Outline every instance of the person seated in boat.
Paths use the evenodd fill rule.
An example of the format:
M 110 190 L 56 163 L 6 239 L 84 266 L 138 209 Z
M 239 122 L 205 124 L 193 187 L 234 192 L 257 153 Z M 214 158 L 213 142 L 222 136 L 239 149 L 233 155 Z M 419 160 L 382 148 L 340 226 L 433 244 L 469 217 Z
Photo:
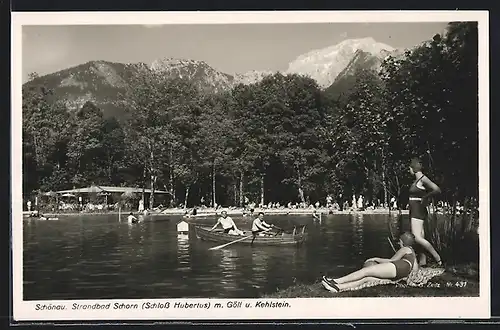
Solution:
M 258 235 L 260 233 L 268 231 L 273 228 L 273 225 L 267 223 L 263 220 L 264 216 L 264 212 L 259 212 L 257 218 L 253 220 L 252 227 L 252 233 L 254 237 Z
M 242 235 L 243 233 L 242 231 L 238 229 L 232 218 L 227 215 L 227 210 L 226 212 L 225 210 L 221 212 L 221 217 L 218 219 L 216 224 L 209 230 L 212 231 L 220 224 L 222 226 L 224 233 L 238 235 Z
M 231 235 L 241 236 L 244 235 L 244 232 L 238 229 L 233 229 L 229 230 L 228 234 Z
M 129 224 L 133 223 L 137 223 L 138 221 L 138 219 L 134 216 L 132 212 L 130 212 L 129 217 L 128 215 L 127 220 Z
M 408 277 L 411 272 L 418 270 L 418 265 L 413 247 L 415 243 L 415 236 L 409 232 L 405 232 L 400 237 L 399 241 L 400 249 L 395 253 L 393 257 L 389 259 L 376 257 L 366 260 L 363 268 L 345 276 L 337 278 L 329 278 L 323 275 L 322 284 L 328 290 L 334 292 L 339 292 L 346 289 L 357 287 L 367 282 L 383 279 L 394 280 L 394 281 Z

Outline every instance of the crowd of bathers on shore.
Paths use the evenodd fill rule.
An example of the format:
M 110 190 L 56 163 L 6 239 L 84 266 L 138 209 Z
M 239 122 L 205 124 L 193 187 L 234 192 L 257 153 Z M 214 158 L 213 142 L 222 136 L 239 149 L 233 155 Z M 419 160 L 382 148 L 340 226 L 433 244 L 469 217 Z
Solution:
M 135 207 L 133 203 L 113 203 L 109 204 L 101 203 L 94 203 L 90 201 L 79 203 L 60 201 L 57 203 L 40 203 L 36 206 L 29 200 L 25 203 L 24 212 L 28 211 L 30 215 L 35 216 L 41 211 L 53 214 L 78 213 L 103 213 L 123 211 L 131 211 L 136 210 L 143 215 L 175 212 L 176 213 L 184 213 L 184 215 L 196 215 L 198 211 L 220 213 L 222 206 L 215 203 L 215 206 L 209 205 L 202 203 L 196 207 L 186 208 L 181 204 L 176 207 L 166 207 L 161 204 L 151 209 L 145 208 L 142 200 L 138 201 Z M 378 199 L 373 201 L 364 202 L 367 200 L 361 195 L 353 195 L 351 202 L 346 200 L 342 203 L 336 202 L 330 194 L 321 204 L 320 200 L 313 204 L 306 202 L 289 202 L 285 204 L 278 202 L 270 202 L 266 204 L 250 202 L 246 199 L 243 207 L 232 206 L 224 207 L 228 210 L 233 211 L 241 211 L 243 216 L 250 215 L 256 210 L 279 210 L 288 213 L 293 213 L 294 210 L 311 210 L 312 213 L 316 210 L 327 213 L 332 214 L 340 211 L 345 212 L 395 210 L 409 210 L 409 204 L 403 205 L 398 205 L 395 197 L 392 197 L 388 203 L 383 203 Z M 439 213 L 450 212 L 452 208 L 449 202 L 437 201 L 435 210 Z M 457 215 L 465 211 L 464 206 L 457 202 L 456 207 Z

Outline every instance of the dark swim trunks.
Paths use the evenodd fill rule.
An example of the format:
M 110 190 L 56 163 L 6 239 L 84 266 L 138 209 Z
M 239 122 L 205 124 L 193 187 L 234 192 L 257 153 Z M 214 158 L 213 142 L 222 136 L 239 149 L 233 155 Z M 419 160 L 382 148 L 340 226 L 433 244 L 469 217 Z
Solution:
M 409 193 L 409 211 L 411 219 L 427 220 L 428 212 L 426 206 L 422 203 L 422 199 L 426 194 L 426 190 L 418 187 L 417 183 L 425 177 L 423 176 L 417 180 L 410 186 Z
M 410 274 L 412 267 L 407 261 L 403 260 L 398 260 L 391 262 L 395 265 L 396 269 L 396 275 L 395 279 L 400 279 L 406 277 Z
M 421 200 L 410 200 L 409 203 L 409 208 L 410 216 L 412 219 L 416 219 L 423 220 L 423 221 L 427 220 L 428 214 L 427 208 L 423 205 Z
M 395 279 L 397 280 L 408 276 L 411 272 L 416 258 L 415 257 L 414 253 L 412 252 L 413 253 L 409 253 L 402 257 L 402 259 L 395 261 L 391 262 L 395 265 L 396 269 L 396 275 Z

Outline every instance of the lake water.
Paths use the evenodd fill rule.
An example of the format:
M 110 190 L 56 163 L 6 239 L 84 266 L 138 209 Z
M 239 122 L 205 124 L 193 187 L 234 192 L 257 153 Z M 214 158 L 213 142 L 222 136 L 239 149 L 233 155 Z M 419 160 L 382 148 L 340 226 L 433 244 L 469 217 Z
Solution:
M 219 244 L 199 240 L 191 229 L 188 239 L 177 238 L 176 225 L 181 218 L 177 216 L 147 217 L 143 223 L 131 225 L 118 221 L 118 215 L 60 217 L 59 221 L 24 220 L 24 300 L 51 299 L 78 299 L 187 298 L 201 297 L 214 298 L 252 298 L 300 283 L 314 283 L 324 274 L 343 274 L 361 266 L 368 257 L 391 255 L 392 250 L 387 240 L 388 232 L 388 221 L 397 222 L 396 218 L 385 215 L 354 215 L 323 215 L 321 224 L 314 224 L 311 216 L 267 216 L 266 220 L 285 229 L 293 228 L 294 224 L 307 224 L 308 239 L 301 247 L 271 247 L 231 245 L 225 249 L 210 251 L 209 248 Z M 232 217 L 241 229 L 250 229 L 252 218 Z M 195 219 L 191 222 L 209 225 L 215 224 L 215 217 Z

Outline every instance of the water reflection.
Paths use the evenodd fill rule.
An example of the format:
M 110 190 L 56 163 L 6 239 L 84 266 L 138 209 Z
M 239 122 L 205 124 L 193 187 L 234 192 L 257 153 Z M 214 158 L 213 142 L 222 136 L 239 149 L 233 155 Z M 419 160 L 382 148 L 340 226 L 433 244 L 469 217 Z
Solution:
M 133 230 L 134 230 L 136 225 L 133 223 L 127 223 L 128 231 L 128 238 L 131 239 L 132 237 Z
M 352 219 L 351 223 L 352 225 L 352 229 L 353 249 L 355 250 L 352 252 L 358 255 L 363 255 L 364 243 L 363 222 L 363 214 L 359 213 L 356 213 L 352 215 Z
M 238 251 L 235 249 L 220 249 L 221 256 L 221 260 L 220 265 L 222 275 L 220 281 L 224 290 L 236 290 L 238 286 L 237 275 L 237 268 L 236 261 L 238 258 Z
M 144 250 L 145 240 L 145 227 L 143 223 L 139 223 L 138 226 L 137 230 L 138 238 L 138 247 L 136 250 L 136 256 L 137 258 L 141 258 L 145 256 Z
M 238 254 L 237 250 L 233 249 L 222 249 L 221 252 L 221 265 L 222 273 L 224 274 L 228 274 L 232 272 L 232 271 L 236 269 L 236 264 L 235 260 L 238 258 Z
M 269 257 L 265 250 L 253 249 L 251 256 L 252 263 L 253 277 L 257 282 L 262 282 L 267 280 L 267 273 Z
M 184 241 L 189 240 L 189 234 L 178 233 L 177 236 L 178 240 L 180 241 Z
M 190 268 L 190 263 L 189 242 L 189 236 L 187 235 L 178 235 L 177 240 L 177 259 L 179 264 L 181 265 L 186 265 Z

